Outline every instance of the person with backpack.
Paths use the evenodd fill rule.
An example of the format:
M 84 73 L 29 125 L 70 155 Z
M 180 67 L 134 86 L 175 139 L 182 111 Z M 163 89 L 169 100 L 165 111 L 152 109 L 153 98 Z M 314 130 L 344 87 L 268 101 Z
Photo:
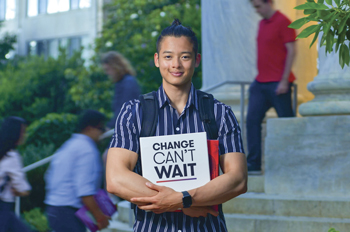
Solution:
M 14 214 L 15 204 L 15 196 L 28 196 L 31 187 L 26 178 L 25 174 L 22 170 L 23 166 L 21 156 L 15 149 L 16 147 L 24 142 L 26 127 L 26 121 L 20 117 L 11 116 L 4 120 L 0 129 L 0 232 L 26 232 L 31 230 Z
M 162 84 L 156 92 L 125 103 L 117 119 L 114 136 L 111 141 L 107 159 L 106 178 L 108 191 L 135 204 L 134 211 L 136 220 L 134 226 L 134 231 L 207 231 L 219 232 L 227 230 L 221 204 L 247 191 L 247 169 L 239 125 L 230 107 L 195 89 L 192 83 L 192 78 L 195 68 L 199 65 L 201 56 L 198 52 L 198 42 L 194 32 L 189 28 L 182 25 L 179 20 L 175 19 L 172 25 L 163 30 L 157 40 L 157 51 L 154 55 L 154 63 L 159 68 L 162 78 Z M 199 188 L 178 192 L 168 187 L 155 185 L 142 177 L 140 158 L 140 136 L 158 136 L 202 132 L 207 132 L 207 138 L 219 140 L 220 164 L 223 174 Z M 219 205 L 218 212 L 212 209 L 211 205 Z M 154 107 L 147 107 L 149 101 L 155 103 Z M 210 112 L 202 112 L 206 104 Z M 155 120 L 145 119 L 154 114 Z M 216 132 L 212 128 L 216 128 Z

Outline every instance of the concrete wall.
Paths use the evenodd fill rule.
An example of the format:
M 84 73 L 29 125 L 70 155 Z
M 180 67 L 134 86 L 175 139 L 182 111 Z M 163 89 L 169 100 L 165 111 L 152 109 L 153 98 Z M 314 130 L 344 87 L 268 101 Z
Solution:
M 349 198 L 350 187 L 349 183 L 350 169 L 350 116 L 326 116 L 295 118 L 287 118 L 269 119 L 267 122 L 267 136 L 265 140 L 265 193 L 270 194 L 301 196 L 324 197 L 332 197 Z

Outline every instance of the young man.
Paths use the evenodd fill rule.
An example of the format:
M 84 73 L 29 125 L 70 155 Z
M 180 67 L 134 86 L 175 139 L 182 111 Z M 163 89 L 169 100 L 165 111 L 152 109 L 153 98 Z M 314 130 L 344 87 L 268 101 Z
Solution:
M 258 58 L 257 62 L 258 68 L 258 74 L 255 80 L 251 85 L 249 91 L 249 98 L 247 120 L 247 129 L 248 155 L 247 159 L 248 165 L 248 171 L 261 172 L 261 125 L 267 111 L 272 107 L 274 107 L 279 117 L 294 117 L 291 102 L 291 85 L 295 78 L 291 71 L 292 65 L 295 55 L 295 42 L 296 34 L 294 30 L 287 27 L 291 22 L 288 18 L 278 11 L 273 8 L 272 0 L 251 0 L 251 1 L 257 12 L 264 18 L 260 21 L 257 40 Z
M 55 154 L 45 175 L 46 189 L 46 196 L 44 201 L 47 206 L 47 214 L 50 227 L 56 232 L 86 232 L 86 228 L 80 219 L 75 216 L 75 212 L 84 205 L 89 209 L 96 221 L 99 229 L 107 228 L 109 217 L 103 214 L 93 197 L 101 187 L 103 170 L 101 157 L 96 145 L 100 137 L 104 131 L 104 126 L 105 116 L 98 111 L 90 110 L 86 110 L 80 117 L 78 123 L 77 134 L 73 134 L 71 138 L 64 143 Z
M 106 175 L 108 191 L 137 205 L 135 209 L 135 215 L 137 219 L 134 225 L 134 231 L 227 231 L 225 222 L 221 207 L 219 207 L 219 213 L 213 210 L 210 206 L 223 203 L 247 191 L 247 173 L 246 160 L 243 150 L 238 123 L 233 113 L 229 107 L 215 100 L 215 106 L 216 124 L 219 129 L 218 136 L 220 151 L 220 164 L 224 174 L 214 179 L 202 187 L 182 192 L 177 192 L 170 188 L 153 184 L 140 175 L 139 146 L 139 136 L 141 128 L 142 117 L 143 113 L 138 99 L 125 104 L 119 115 L 116 123 L 115 134 L 112 140 L 108 154 Z M 203 124 L 199 117 L 197 101 L 197 91 L 193 86 L 191 82 L 195 67 L 199 65 L 201 56 L 198 52 L 198 43 L 195 35 L 191 29 L 183 26 L 177 19 L 172 25 L 163 30 L 157 41 L 157 52 L 154 56 L 155 65 L 159 68 L 163 81 L 157 92 L 159 107 L 158 122 L 155 136 L 201 132 L 205 132 Z M 182 212 L 173 212 L 181 207 Z

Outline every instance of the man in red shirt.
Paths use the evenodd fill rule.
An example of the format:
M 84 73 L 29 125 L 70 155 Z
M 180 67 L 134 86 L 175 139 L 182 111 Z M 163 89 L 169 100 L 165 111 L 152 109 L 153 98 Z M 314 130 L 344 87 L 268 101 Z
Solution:
M 295 30 L 287 27 L 291 22 L 287 17 L 280 12 L 274 9 L 272 0 L 251 0 L 256 12 L 264 18 L 260 21 L 257 40 L 257 48 L 258 52 L 257 57 L 258 74 L 255 80 L 251 85 L 249 91 L 249 99 L 247 119 L 247 134 L 248 150 L 249 154 L 247 158 L 248 166 L 248 171 L 261 171 L 261 125 L 267 111 L 272 107 L 274 107 L 279 117 L 294 117 L 291 101 L 291 85 L 295 78 L 294 74 L 291 71 L 292 64 L 295 56 L 295 42 L 296 34 Z

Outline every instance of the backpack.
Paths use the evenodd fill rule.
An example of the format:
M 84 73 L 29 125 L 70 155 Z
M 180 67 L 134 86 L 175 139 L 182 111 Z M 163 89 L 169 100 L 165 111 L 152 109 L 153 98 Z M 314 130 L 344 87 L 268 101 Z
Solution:
M 154 136 L 156 130 L 158 115 L 158 102 L 155 90 L 152 92 L 138 96 L 141 104 L 142 112 L 147 112 L 147 114 L 143 113 L 143 117 L 141 127 L 140 137 L 145 137 Z M 197 90 L 197 93 L 200 119 L 202 120 L 208 139 L 217 139 L 218 135 L 218 129 L 215 121 L 214 108 L 214 100 L 213 95 Z

